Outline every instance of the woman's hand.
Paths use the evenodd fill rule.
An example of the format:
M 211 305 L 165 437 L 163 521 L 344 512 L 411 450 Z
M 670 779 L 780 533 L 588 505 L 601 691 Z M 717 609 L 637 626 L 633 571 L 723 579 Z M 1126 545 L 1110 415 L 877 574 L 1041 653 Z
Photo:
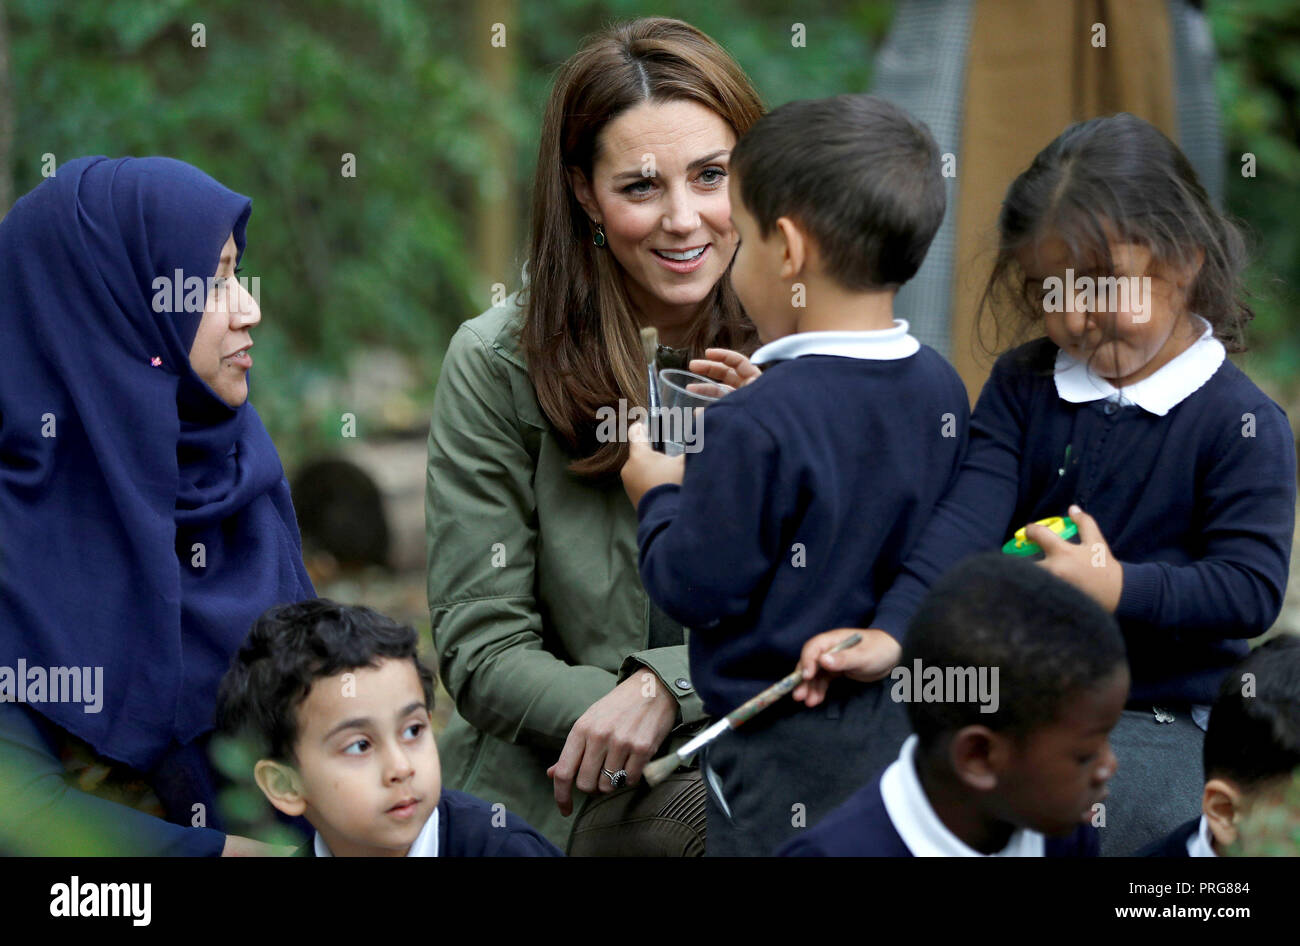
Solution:
M 685 454 L 669 457 L 654 450 L 649 443 L 645 426 L 638 422 L 631 426 L 628 433 L 629 447 L 628 459 L 619 471 L 628 496 L 635 508 L 645 493 L 656 486 L 671 483 L 681 484 L 684 474 Z
M 572 795 L 574 784 L 585 793 L 613 791 L 611 779 L 602 773 L 602 768 L 615 773 L 621 769 L 627 772 L 626 785 L 635 785 L 640 779 L 642 770 L 672 730 L 677 714 L 676 699 L 649 669 L 635 673 L 590 707 L 573 725 L 559 759 L 546 771 L 554 784 L 554 796 L 560 812 L 567 817 L 572 813 Z
M 1072 505 L 1067 512 L 1077 526 L 1080 543 L 1075 544 L 1061 538 L 1045 526 L 1034 523 L 1026 528 L 1026 538 L 1042 547 L 1045 557 L 1038 564 L 1088 594 L 1109 612 L 1114 613 L 1120 601 L 1123 584 L 1123 565 L 1115 559 L 1095 520 L 1076 505 Z
M 708 348 L 705 353 L 706 358 L 690 360 L 688 370 L 737 389 L 756 380 L 761 376 L 761 370 L 745 356 L 732 350 L 719 348 Z
M 884 630 L 871 629 L 839 628 L 816 635 L 805 644 L 800 656 L 799 667 L 803 672 L 804 682 L 798 685 L 792 693 L 793 698 L 811 708 L 822 702 L 833 678 L 842 675 L 858 681 L 869 682 L 882 678 L 896 665 L 901 655 L 901 644 Z M 854 633 L 862 633 L 863 641 L 835 655 L 827 652 Z

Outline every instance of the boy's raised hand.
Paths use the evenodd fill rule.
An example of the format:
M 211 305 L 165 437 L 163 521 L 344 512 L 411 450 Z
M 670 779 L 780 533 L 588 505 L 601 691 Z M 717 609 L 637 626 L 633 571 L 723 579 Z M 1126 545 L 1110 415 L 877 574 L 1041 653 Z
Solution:
M 738 388 L 757 380 L 761 375 L 761 370 L 742 354 L 732 350 L 720 348 L 710 348 L 705 350 L 705 359 L 691 359 L 688 366 L 689 370 L 734 388 Z
M 1038 564 L 1086 593 L 1113 614 L 1119 603 L 1123 585 L 1123 566 L 1113 555 L 1095 519 L 1073 504 L 1067 512 L 1078 528 L 1079 545 L 1063 539 L 1044 526 L 1033 523 L 1026 528 L 1026 538 L 1040 546 L 1046 556 Z
M 644 424 L 638 422 L 632 425 L 628 431 L 629 455 L 620 472 L 626 492 L 634 507 L 638 506 L 643 495 L 655 486 L 667 483 L 681 483 L 684 475 L 685 454 L 669 457 L 654 450 L 649 443 L 647 430 Z
M 809 709 L 823 702 L 832 678 L 843 675 L 866 683 L 883 678 L 897 663 L 901 655 L 901 644 L 885 631 L 874 629 L 840 628 L 817 634 L 805 644 L 799 660 L 799 669 L 803 672 L 804 680 L 792 693 L 794 699 L 805 703 Z M 861 633 L 864 639 L 856 645 L 833 655 L 826 653 L 841 641 L 855 633 Z

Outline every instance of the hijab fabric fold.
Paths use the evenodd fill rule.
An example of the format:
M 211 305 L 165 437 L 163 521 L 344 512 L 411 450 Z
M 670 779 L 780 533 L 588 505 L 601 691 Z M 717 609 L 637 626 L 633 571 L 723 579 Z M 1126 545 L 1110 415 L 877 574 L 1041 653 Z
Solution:
M 217 272 L 221 248 L 232 233 L 242 255 L 251 202 L 191 166 L 172 159 L 87 157 L 71 161 L 15 204 L 0 224 L 0 335 L 7 353 L 0 375 L 0 667 L 103 668 L 100 711 L 87 713 L 87 703 L 27 701 L 30 708 L 92 745 L 99 753 L 145 771 L 212 728 L 217 684 L 255 618 L 269 606 L 315 596 L 302 562 L 300 540 L 285 476 L 272 442 L 251 403 L 231 409 L 193 372 L 188 359 L 202 311 L 159 311 L 157 278 L 197 277 L 205 282 Z

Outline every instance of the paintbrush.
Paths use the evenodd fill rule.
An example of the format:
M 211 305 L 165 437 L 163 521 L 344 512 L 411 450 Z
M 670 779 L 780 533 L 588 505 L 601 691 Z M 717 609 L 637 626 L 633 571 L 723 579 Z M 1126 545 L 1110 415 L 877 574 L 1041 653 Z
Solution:
M 661 403 L 657 377 L 658 331 L 653 327 L 646 327 L 639 330 L 644 358 L 647 366 L 648 386 L 649 428 L 648 432 L 652 448 L 659 452 L 665 452 L 665 445 L 659 436 Z
M 701 749 L 725 732 L 735 729 L 795 689 L 804 679 L 801 670 L 797 668 L 788 675 L 749 700 L 690 740 L 674 753 L 650 762 L 642 772 L 646 783 L 653 786 L 661 782 L 681 765 L 687 763 Z M 837 644 L 825 653 L 834 654 L 854 646 L 862 640 L 861 633 L 855 633 Z

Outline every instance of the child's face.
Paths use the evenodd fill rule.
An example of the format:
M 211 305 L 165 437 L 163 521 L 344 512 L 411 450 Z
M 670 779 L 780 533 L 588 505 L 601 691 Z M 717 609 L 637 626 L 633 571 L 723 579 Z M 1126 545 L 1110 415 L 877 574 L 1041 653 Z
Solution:
M 1108 795 L 1107 783 L 1119 767 L 1107 737 L 1121 717 L 1129 688 L 1128 668 L 1122 666 L 1103 683 L 1066 700 L 1060 719 L 1031 733 L 1017 751 L 1012 751 L 1010 764 L 998 775 L 1000 816 L 1009 822 L 1051 836 L 1065 836 L 1094 817 L 1094 807 Z
M 1074 259 L 1066 243 L 1054 234 L 1015 255 L 1025 275 L 1028 297 L 1042 305 L 1046 333 L 1056 345 L 1078 360 L 1089 363 L 1096 373 L 1116 386 L 1132 384 L 1148 377 L 1187 348 L 1200 333 L 1187 314 L 1185 301 L 1196 267 L 1181 269 L 1160 266 L 1145 246 L 1111 240 L 1109 246 L 1114 273 L 1100 273 Z M 1050 277 L 1059 280 L 1060 291 L 1054 299 L 1050 292 Z M 1065 297 L 1072 284 L 1075 288 L 1074 304 L 1066 304 Z M 1081 294 L 1090 282 L 1093 301 Z M 1108 276 L 1121 277 L 1121 283 L 1101 281 Z M 1092 311 L 1060 311 L 1083 307 Z
M 785 244 L 778 229 L 773 229 L 765 239 L 760 236 L 758 225 L 742 201 L 738 177 L 733 173 L 728 182 L 732 218 L 740 243 L 736 250 L 731 272 L 732 287 L 758 332 L 760 340 L 765 343 L 787 336 L 796 330 L 798 320 L 793 306 L 790 285 L 781 278 Z
M 381 659 L 377 668 L 361 667 L 347 673 L 316 680 L 298 710 L 300 730 L 296 751 L 305 814 L 335 856 L 404 856 L 438 803 L 441 789 L 439 761 L 419 676 L 411 659 Z

